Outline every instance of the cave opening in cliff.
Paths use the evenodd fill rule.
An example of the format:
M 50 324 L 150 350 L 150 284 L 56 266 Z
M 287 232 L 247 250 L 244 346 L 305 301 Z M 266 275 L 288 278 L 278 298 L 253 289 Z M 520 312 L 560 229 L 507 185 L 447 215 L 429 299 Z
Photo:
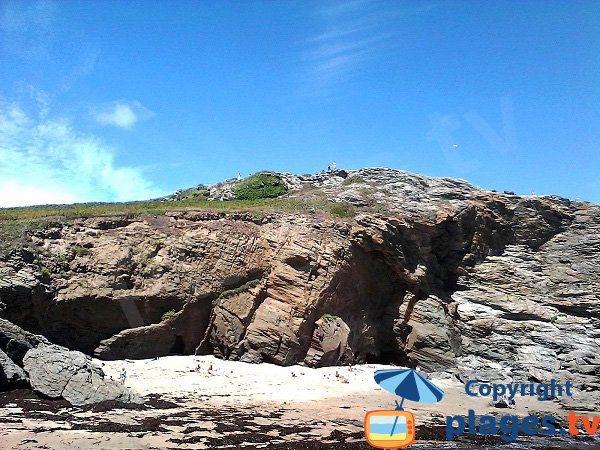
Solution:
M 169 353 L 171 354 L 175 354 L 182 355 L 185 353 L 185 343 L 182 336 L 178 335 L 175 336 L 175 341 Z
M 316 314 L 317 321 L 312 334 L 312 347 L 307 356 L 309 361 L 318 365 L 343 364 L 349 354 L 353 363 L 377 363 L 403 365 L 410 365 L 410 360 L 404 351 L 405 333 L 397 326 L 410 311 L 407 294 L 411 289 L 409 282 L 401 276 L 402 272 L 390 262 L 382 252 L 368 251 L 360 247 L 354 247 L 347 266 L 333 277 L 328 289 L 324 292 Z M 335 352 L 331 349 L 336 346 Z
M 414 364 L 406 354 L 406 353 L 398 349 L 389 349 L 391 350 L 382 351 L 378 357 L 367 358 L 367 363 L 374 363 L 390 365 L 394 365 L 408 367 L 412 367 Z

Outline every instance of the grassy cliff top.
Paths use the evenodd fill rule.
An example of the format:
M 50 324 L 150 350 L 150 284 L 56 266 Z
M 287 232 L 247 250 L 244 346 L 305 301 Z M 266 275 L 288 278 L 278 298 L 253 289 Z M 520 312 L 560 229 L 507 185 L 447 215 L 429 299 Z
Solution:
M 240 180 L 229 180 L 209 186 L 202 185 L 178 191 L 174 195 L 152 200 L 117 203 L 94 202 L 63 205 L 44 205 L 20 207 L 0 208 L 0 222 L 11 221 L 34 221 L 38 219 L 67 219 L 97 217 L 112 215 L 159 215 L 169 211 L 186 209 L 234 212 L 250 212 L 259 215 L 263 212 L 284 211 L 297 211 L 302 212 L 318 210 L 340 217 L 350 217 L 351 208 L 326 198 L 305 198 L 287 195 L 290 188 L 289 184 L 281 175 L 274 172 L 259 172 Z

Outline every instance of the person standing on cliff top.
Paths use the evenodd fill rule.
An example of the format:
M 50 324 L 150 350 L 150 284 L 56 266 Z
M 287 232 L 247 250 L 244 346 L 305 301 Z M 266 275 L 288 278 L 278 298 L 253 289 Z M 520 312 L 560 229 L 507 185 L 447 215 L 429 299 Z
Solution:
M 126 371 L 123 367 L 122 370 L 119 375 L 119 377 L 120 383 L 124 385 L 126 380 Z

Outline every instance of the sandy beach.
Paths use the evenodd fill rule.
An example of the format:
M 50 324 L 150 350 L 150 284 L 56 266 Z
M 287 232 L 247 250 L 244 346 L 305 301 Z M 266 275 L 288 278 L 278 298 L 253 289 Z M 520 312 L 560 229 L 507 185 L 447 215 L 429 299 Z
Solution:
M 344 448 L 370 448 L 364 441 L 362 428 L 365 413 L 370 410 L 393 409 L 396 397 L 380 388 L 373 380 L 373 371 L 391 366 L 373 365 L 311 369 L 300 366 L 283 367 L 267 364 L 255 365 L 217 359 L 211 356 L 171 356 L 152 360 L 96 361 L 104 370 L 107 378 L 111 377 L 117 382 L 122 367 L 127 371 L 126 385 L 141 395 L 146 401 L 144 406 L 124 408 L 118 405 L 102 405 L 77 409 L 62 401 L 49 402 L 33 398 L 5 400 L 0 405 L 0 449 L 156 449 L 179 448 L 200 449 L 213 448 L 334 448 L 341 443 Z M 434 374 L 432 380 L 446 392 L 443 401 L 436 404 L 405 403 L 406 409 L 415 413 L 417 424 L 417 440 L 428 437 L 421 445 L 432 438 L 443 440 L 439 432 L 447 415 L 466 415 L 467 410 L 474 409 L 478 414 L 497 413 L 501 410 L 489 406 L 489 398 L 473 398 L 466 395 L 462 383 L 449 377 L 437 379 Z M 535 398 L 521 398 L 512 414 L 524 415 L 541 410 L 561 416 L 559 404 L 544 401 L 543 409 Z M 340 382 L 335 372 L 349 382 Z M 433 429 L 438 431 L 436 436 L 431 436 Z

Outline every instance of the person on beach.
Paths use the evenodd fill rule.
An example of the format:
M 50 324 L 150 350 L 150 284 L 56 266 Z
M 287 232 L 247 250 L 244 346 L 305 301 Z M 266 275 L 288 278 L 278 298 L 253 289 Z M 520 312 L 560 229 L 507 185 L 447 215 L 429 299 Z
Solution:
M 123 367 L 119 375 L 119 379 L 121 384 L 124 385 L 126 380 L 126 371 Z
M 507 395 L 505 395 L 504 398 L 504 400 L 508 408 L 516 409 L 516 403 L 514 399 L 509 399 Z
M 507 396 L 505 395 L 501 398 L 496 402 L 495 403 L 492 399 L 490 402 L 490 406 L 492 406 L 496 408 L 509 408 L 510 404 Z
M 195 372 L 198 373 L 201 371 L 201 367 L 199 363 L 198 363 L 195 369 Z

